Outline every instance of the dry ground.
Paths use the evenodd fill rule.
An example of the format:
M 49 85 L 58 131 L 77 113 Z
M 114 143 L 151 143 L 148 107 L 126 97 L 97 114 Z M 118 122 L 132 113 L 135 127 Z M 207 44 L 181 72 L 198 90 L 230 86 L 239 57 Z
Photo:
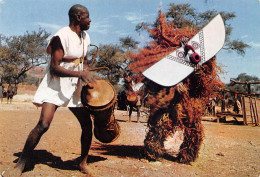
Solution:
M 110 144 L 102 144 L 94 139 L 91 147 L 89 159 L 90 167 L 94 169 L 96 176 L 112 177 L 127 176 L 147 176 L 151 177 L 190 176 L 253 176 L 258 177 L 260 174 L 260 127 L 237 125 L 230 123 L 218 123 L 210 121 L 203 121 L 205 132 L 205 137 L 198 160 L 190 165 L 180 164 L 174 161 L 166 159 L 162 159 L 157 162 L 149 162 L 140 158 L 146 131 L 146 117 L 142 116 L 141 123 L 136 123 L 136 113 L 134 113 L 133 123 L 126 123 L 128 117 L 126 111 L 116 111 L 115 115 L 121 127 L 121 133 L 119 138 L 114 142 Z M 26 169 L 22 176 L 75 176 L 79 177 L 84 175 L 77 171 L 76 167 L 72 165 L 72 160 L 78 157 L 80 153 L 80 127 L 77 121 L 69 110 L 65 108 L 59 108 L 49 130 L 43 137 L 33 153 L 33 158 L 32 162 Z M 22 150 L 25 141 L 30 131 L 36 124 L 38 120 L 40 112 L 40 108 L 38 109 L 30 103 L 32 96 L 28 94 L 26 95 L 17 95 L 14 99 L 12 104 L 6 104 L 5 100 L 0 106 L 0 174 L 15 164 Z

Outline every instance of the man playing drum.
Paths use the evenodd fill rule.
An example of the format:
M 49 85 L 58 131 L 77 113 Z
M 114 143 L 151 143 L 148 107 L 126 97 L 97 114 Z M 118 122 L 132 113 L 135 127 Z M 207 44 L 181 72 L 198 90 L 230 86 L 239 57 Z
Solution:
M 91 170 L 87 165 L 87 159 L 92 139 L 92 122 L 88 110 L 82 106 L 80 95 L 83 83 L 82 81 L 87 84 L 95 81 L 99 77 L 94 73 L 83 69 L 83 65 L 82 60 L 86 55 L 90 40 L 89 36 L 85 31 L 89 29 L 91 20 L 90 21 L 89 12 L 86 7 L 77 4 L 71 7 L 69 11 L 69 18 L 70 22 L 69 26 L 60 29 L 52 38 L 47 48 L 47 53 L 51 54 L 51 59 L 44 77 L 34 97 L 33 103 L 42 107 L 42 109 L 39 121 L 35 128 L 30 132 L 19 160 L 12 171 L 17 174 L 9 176 L 16 176 L 22 173 L 27 162 L 30 157 L 30 155 L 38 143 L 41 137 L 48 129 L 52 121 L 54 114 L 58 107 L 62 106 L 64 107 L 68 107 L 77 118 L 82 128 L 81 141 L 81 153 L 79 167 L 81 172 L 89 174 L 91 176 Z
M 129 118 L 128 122 L 131 122 L 132 118 L 132 113 L 135 106 L 137 113 L 137 123 L 140 123 L 140 116 L 141 100 L 141 96 L 136 93 L 136 95 L 134 95 L 135 99 L 135 101 L 129 101 L 129 100 L 128 98 L 129 110 Z
M 136 84 L 134 81 L 130 82 L 129 83 L 130 78 L 126 76 L 125 81 L 128 88 L 127 99 L 127 103 L 129 106 L 129 118 L 128 122 L 131 122 L 132 116 L 132 112 L 134 107 L 136 108 L 137 112 L 137 123 L 141 122 L 140 121 L 140 115 L 141 101 L 143 85 L 143 83 Z

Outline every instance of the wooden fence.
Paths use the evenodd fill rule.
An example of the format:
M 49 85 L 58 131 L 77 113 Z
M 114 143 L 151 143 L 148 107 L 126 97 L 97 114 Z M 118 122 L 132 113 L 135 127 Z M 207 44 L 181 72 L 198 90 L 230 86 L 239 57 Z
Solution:
M 242 109 L 243 119 L 244 125 L 252 124 L 257 125 L 259 125 L 259 116 L 260 104 L 260 100 L 257 98 L 252 97 L 248 96 L 242 96 Z

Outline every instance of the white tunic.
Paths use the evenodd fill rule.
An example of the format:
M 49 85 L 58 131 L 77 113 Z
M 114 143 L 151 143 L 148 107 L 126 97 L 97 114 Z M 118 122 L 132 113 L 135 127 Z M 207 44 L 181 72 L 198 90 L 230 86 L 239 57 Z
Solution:
M 46 70 L 45 75 L 36 92 L 33 101 L 34 105 L 41 106 L 45 102 L 54 104 L 58 106 L 69 107 L 81 107 L 82 105 L 80 97 L 82 86 L 81 80 L 76 77 L 62 77 L 54 76 L 50 74 L 50 60 Z M 69 59 L 80 58 L 83 54 L 83 42 L 76 33 L 71 30 L 69 26 L 68 26 L 59 30 L 54 36 L 59 36 L 62 45 L 64 50 L 64 57 L 62 58 Z M 75 67 L 74 63 L 65 62 L 61 62 L 60 66 L 64 67 L 64 68 L 69 70 L 78 71 L 83 70 L 83 65 L 81 64 Z M 85 32 L 83 33 L 84 49 L 84 56 L 86 55 L 88 47 L 90 43 L 90 39 L 88 34 Z

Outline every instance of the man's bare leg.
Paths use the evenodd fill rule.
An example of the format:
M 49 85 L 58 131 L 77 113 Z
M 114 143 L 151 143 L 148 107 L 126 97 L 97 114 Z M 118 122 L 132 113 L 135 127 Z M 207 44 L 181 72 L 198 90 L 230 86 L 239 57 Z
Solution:
M 131 122 L 132 115 L 133 107 L 132 105 L 128 106 L 130 107 L 129 110 L 129 118 L 128 122 Z
M 53 118 L 55 112 L 57 108 L 58 107 L 54 105 L 49 103 L 45 103 L 42 105 L 42 109 L 39 121 L 34 129 L 29 134 L 24 147 L 22 154 L 19 159 L 13 170 L 9 169 L 4 176 L 20 176 L 22 173 L 25 167 L 26 163 L 29 159 L 32 152 L 39 142 L 41 137 L 48 129 Z
M 137 106 L 137 123 L 140 123 L 140 106 Z
M 70 109 L 72 112 L 77 118 L 81 126 L 82 131 L 81 138 L 81 154 L 79 166 L 81 170 L 82 173 L 85 173 L 89 175 L 89 176 L 93 176 L 93 172 L 89 166 L 88 168 L 87 161 L 88 155 L 92 140 L 93 133 L 92 130 L 92 121 L 90 117 L 90 115 L 87 109 L 82 107 L 78 108 L 70 108 Z

